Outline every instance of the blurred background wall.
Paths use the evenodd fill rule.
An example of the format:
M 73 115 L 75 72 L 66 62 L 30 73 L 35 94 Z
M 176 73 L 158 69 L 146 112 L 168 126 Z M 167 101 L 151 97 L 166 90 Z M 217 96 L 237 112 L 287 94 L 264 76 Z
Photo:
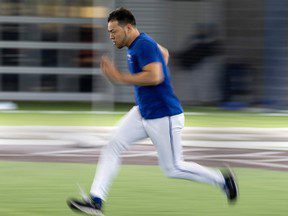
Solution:
M 95 101 L 112 100 L 116 102 L 133 102 L 133 92 L 131 86 L 111 86 L 101 75 L 99 68 L 100 56 L 105 53 L 113 57 L 121 70 L 127 70 L 125 55 L 125 50 L 115 50 L 107 39 L 106 22 L 108 12 L 119 6 L 130 8 L 136 17 L 138 28 L 152 36 L 156 41 L 169 49 L 171 57 L 169 65 L 173 83 L 177 94 L 183 103 L 195 105 L 216 105 L 230 109 L 242 107 L 265 107 L 283 109 L 287 108 L 287 58 L 288 0 L 244 0 L 240 1 L 218 0 L 148 0 L 144 1 L 122 0 L 117 1 L 79 0 L 58 0 L 48 1 L 26 0 L 0 0 L 0 100 L 56 100 Z
M 106 100 L 111 94 L 111 92 L 103 80 L 99 67 L 100 58 L 104 53 L 108 53 L 111 48 L 107 42 L 106 31 L 106 18 L 107 14 L 113 7 L 114 2 L 110 1 L 76 0 L 53 0 L 49 1 L 31 0 L 0 0 L 0 7 L 0 86 L 1 91 L 0 95 L 0 99 L 5 100 L 36 100 L 77 101 Z

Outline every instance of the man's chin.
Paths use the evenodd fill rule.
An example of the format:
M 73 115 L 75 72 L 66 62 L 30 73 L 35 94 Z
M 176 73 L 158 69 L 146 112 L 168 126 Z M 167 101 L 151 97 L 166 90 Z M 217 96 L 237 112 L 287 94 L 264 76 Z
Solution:
M 122 49 L 124 46 L 122 45 L 115 45 L 118 49 Z
M 113 44 L 116 48 L 121 49 L 124 47 L 123 44 L 121 44 L 113 43 Z

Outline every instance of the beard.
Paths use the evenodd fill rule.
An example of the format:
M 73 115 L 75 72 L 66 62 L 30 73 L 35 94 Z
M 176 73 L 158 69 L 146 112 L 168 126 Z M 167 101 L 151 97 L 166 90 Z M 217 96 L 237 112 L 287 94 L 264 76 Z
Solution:
M 115 43 L 115 45 L 118 49 L 122 49 L 124 46 L 122 43 L 120 44 Z
M 120 43 L 116 43 L 116 41 L 114 45 L 119 49 L 121 49 L 126 46 L 128 45 L 126 45 L 128 40 L 128 37 L 125 31 L 124 33 L 125 35 L 124 36 Z

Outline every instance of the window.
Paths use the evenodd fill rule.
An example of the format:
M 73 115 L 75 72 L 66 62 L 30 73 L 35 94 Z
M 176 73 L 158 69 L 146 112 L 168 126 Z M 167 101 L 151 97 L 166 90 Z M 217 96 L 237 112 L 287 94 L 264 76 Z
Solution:
M 19 89 L 20 91 L 29 92 L 39 92 L 41 90 L 40 81 L 40 76 L 42 75 L 36 74 L 19 74 Z
M 15 74 L 2 74 L 2 91 L 18 91 L 19 89 L 19 75 Z
M 12 41 L 14 40 L 18 40 L 19 38 L 19 24 L 14 24 L 6 23 L 8 24 L 4 23 L 6 24 L 1 24 L 2 34 L 2 40 Z
M 0 4 L 0 11 L 1 15 L 10 16 L 16 16 L 21 14 L 22 13 L 23 13 L 24 6 L 24 2 L 23 2 L 20 0 L 2 0 Z
M 46 92 L 56 92 L 57 90 L 57 75 L 41 75 L 41 91 Z
M 93 92 L 93 76 L 91 75 L 81 75 L 79 81 L 79 91 L 82 92 Z
M 93 42 L 93 30 L 92 25 L 83 25 L 81 26 L 80 27 L 80 41 L 83 42 Z
M 58 64 L 58 50 L 52 49 L 48 49 L 46 50 L 42 50 L 41 53 L 41 66 L 50 67 L 56 67 Z
M 58 58 L 58 67 L 71 67 L 75 68 L 78 67 L 78 56 L 79 50 L 70 50 L 62 49 L 64 50 L 59 50 L 58 53 L 59 57 Z
M 20 62 L 21 66 L 32 67 L 40 66 L 41 60 L 41 50 L 35 49 L 22 49 L 20 50 L 21 54 L 21 57 Z
M 5 66 L 18 66 L 20 58 L 19 49 L 2 49 L 1 51 L 2 65 Z
M 40 25 L 42 37 L 42 41 L 55 42 L 58 40 L 58 24 L 43 24 L 41 25 Z
M 79 75 L 72 75 L 68 74 L 70 75 L 58 75 L 58 88 L 59 92 L 79 92 L 79 83 L 80 85 L 79 79 Z

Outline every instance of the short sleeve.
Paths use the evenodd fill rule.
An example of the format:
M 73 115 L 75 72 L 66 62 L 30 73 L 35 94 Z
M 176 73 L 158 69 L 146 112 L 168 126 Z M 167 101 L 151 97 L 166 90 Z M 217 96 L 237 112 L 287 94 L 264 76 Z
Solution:
M 137 52 L 138 62 L 141 69 L 145 66 L 153 62 L 161 62 L 161 60 L 159 56 L 159 50 L 156 44 L 149 41 L 141 41 L 138 48 L 137 47 Z

